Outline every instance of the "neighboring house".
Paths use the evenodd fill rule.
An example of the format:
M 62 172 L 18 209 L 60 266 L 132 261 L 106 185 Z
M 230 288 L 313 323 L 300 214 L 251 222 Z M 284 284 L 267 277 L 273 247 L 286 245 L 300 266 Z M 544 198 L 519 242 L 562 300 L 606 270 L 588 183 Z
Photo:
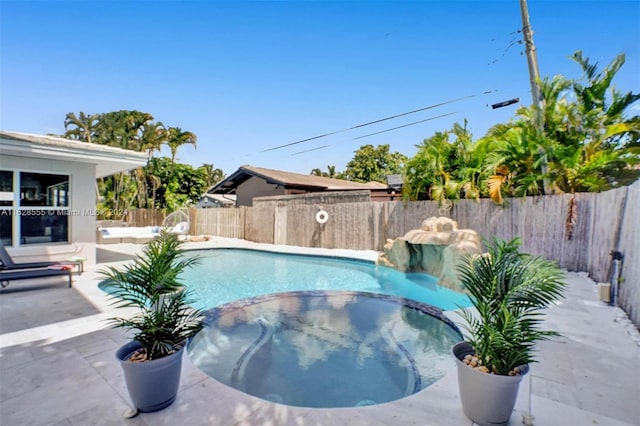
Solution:
M 95 264 L 96 222 L 96 178 L 102 177 L 144 166 L 147 160 L 147 154 L 107 146 L 48 136 L 14 132 L 0 131 L 0 239 L 17 261 L 40 260 L 59 260 L 72 256 L 84 257 L 87 265 Z
M 205 193 L 200 199 L 193 207 L 198 208 L 213 208 L 230 207 L 234 207 L 236 203 L 236 194 L 223 195 L 225 194 L 213 194 Z
M 210 189 L 207 194 L 236 194 L 236 206 L 252 206 L 254 197 L 301 194 L 320 192 L 358 191 L 366 190 L 370 191 L 372 201 L 386 201 L 390 199 L 387 190 L 387 185 L 379 182 L 360 183 L 344 180 L 281 171 L 245 165 Z

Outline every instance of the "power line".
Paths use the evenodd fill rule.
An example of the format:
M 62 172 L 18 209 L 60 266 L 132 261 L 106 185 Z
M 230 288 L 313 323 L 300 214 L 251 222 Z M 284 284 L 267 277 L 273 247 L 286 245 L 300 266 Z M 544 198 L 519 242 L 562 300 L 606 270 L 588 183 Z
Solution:
M 445 114 L 441 115 L 432 117 L 403 125 L 388 129 L 364 135 L 351 139 L 351 141 L 361 139 L 383 133 L 414 125 L 440 118 L 456 114 L 458 112 L 452 112 Z M 308 150 L 300 151 L 290 155 L 293 156 L 305 153 L 322 149 L 332 146 L 333 145 L 324 145 L 319 147 L 313 148 Z
M 445 114 L 441 115 L 410 123 L 392 128 L 372 133 L 354 138 L 351 140 L 356 140 L 361 139 L 375 135 L 391 131 L 410 126 L 440 118 L 456 114 L 458 112 L 452 112 Z
M 423 111 L 467 99 L 477 96 L 478 95 L 474 94 L 447 101 L 410 111 L 386 117 L 380 119 L 346 128 L 330 132 L 305 139 L 281 145 L 261 151 L 262 153 L 272 151 L 283 148 L 318 139 L 329 136 L 363 127 L 389 120 Z M 482 94 L 488 94 L 494 92 L 494 90 L 482 92 Z
M 332 146 L 330 145 L 324 145 L 319 147 L 297 152 L 290 155 L 291 156 L 293 156 L 305 153 L 322 149 Z

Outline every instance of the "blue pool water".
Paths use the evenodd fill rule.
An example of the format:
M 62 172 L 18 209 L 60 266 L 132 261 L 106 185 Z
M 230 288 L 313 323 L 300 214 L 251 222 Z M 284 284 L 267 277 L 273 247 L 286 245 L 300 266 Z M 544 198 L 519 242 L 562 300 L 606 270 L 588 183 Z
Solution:
M 189 342 L 188 353 L 195 365 L 215 379 L 239 390 L 266 400 L 295 406 L 312 407 L 347 407 L 377 404 L 395 400 L 418 392 L 436 381 L 456 364 L 450 348 L 463 338 L 454 325 L 442 315 L 442 311 L 470 305 L 468 297 L 437 285 L 437 278 L 424 274 L 408 274 L 370 262 L 340 258 L 275 253 L 242 249 L 207 249 L 188 252 L 200 258 L 200 263 L 184 271 L 180 278 L 192 294 L 193 305 L 206 311 L 205 327 Z M 108 283 L 103 281 L 99 287 L 109 293 Z
M 227 385 L 265 400 L 301 407 L 348 407 L 370 405 L 392 401 L 418 392 L 441 378 L 455 363 L 450 347 L 463 339 L 456 327 L 442 315 L 440 310 L 411 300 L 378 294 L 342 291 L 310 291 L 274 294 L 235 302 L 206 311 L 206 327 L 193 338 L 187 350 L 194 364 L 210 376 Z
M 284 254 L 242 249 L 210 249 L 189 251 L 201 258 L 199 264 L 183 272 L 180 279 L 192 292 L 196 307 L 206 309 L 237 300 L 273 293 L 309 290 L 343 290 L 369 292 L 397 296 L 414 300 L 446 310 L 469 306 L 470 302 L 466 295 L 438 286 L 437 279 L 426 274 L 416 273 L 405 273 L 364 261 L 316 256 Z

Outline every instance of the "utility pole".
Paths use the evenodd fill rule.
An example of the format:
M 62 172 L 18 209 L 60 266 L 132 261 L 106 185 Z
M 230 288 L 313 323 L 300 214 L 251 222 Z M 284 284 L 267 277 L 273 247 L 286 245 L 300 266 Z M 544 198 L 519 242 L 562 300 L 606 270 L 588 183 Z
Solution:
M 537 82 L 540 78 L 536 50 L 533 40 L 533 34 L 530 23 L 527 2 L 526 0 L 520 0 L 521 14 L 522 18 L 524 43 L 525 43 L 525 49 L 528 65 L 532 96 L 534 105 L 541 106 L 544 100 L 539 86 Z
M 545 100 L 538 82 L 540 78 L 536 50 L 533 40 L 533 33 L 529 18 L 528 8 L 526 0 L 520 0 L 520 4 L 523 29 L 522 28 L 529 73 L 534 112 L 534 125 L 539 135 L 542 135 L 544 128 L 544 118 Z M 541 156 L 541 170 L 544 175 L 548 172 L 548 162 L 546 153 L 541 146 L 538 151 Z M 544 192 L 547 196 L 552 193 L 552 187 L 548 178 L 544 178 L 543 182 Z

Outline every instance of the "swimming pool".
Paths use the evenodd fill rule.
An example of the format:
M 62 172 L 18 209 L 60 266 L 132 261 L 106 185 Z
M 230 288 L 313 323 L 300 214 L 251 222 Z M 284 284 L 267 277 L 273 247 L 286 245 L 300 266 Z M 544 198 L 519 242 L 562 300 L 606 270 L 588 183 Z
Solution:
M 458 330 L 438 309 L 410 300 L 380 294 L 340 291 L 307 291 L 274 294 L 234 302 L 206 311 L 206 327 L 193 338 L 187 350 L 194 364 L 210 376 L 227 385 L 263 399 L 288 405 L 318 408 L 363 406 L 389 402 L 418 392 L 441 378 L 455 364 L 450 347 L 463 339 Z
M 442 377 L 447 369 L 456 365 L 450 348 L 463 338 L 456 327 L 441 312 L 470 304 L 467 296 L 439 286 L 436 278 L 425 274 L 407 274 L 366 261 L 332 257 L 277 253 L 245 249 L 194 249 L 187 252 L 200 258 L 199 264 L 184 271 L 180 279 L 192 293 L 193 305 L 206 311 L 206 327 L 189 342 L 188 353 L 195 365 L 218 381 L 260 398 L 289 405 L 309 407 L 348 407 L 384 403 L 416 393 Z M 108 283 L 103 281 L 99 287 L 109 293 Z
M 201 259 L 199 264 L 183 272 L 180 279 L 192 292 L 195 306 L 202 309 L 207 309 L 237 300 L 274 293 L 308 290 L 344 290 L 370 292 L 395 296 L 414 300 L 447 310 L 470 306 L 469 300 L 466 295 L 438 286 L 436 278 L 423 273 L 405 273 L 386 267 L 378 266 L 371 262 L 341 258 L 277 253 L 243 249 L 208 249 L 188 251 Z

